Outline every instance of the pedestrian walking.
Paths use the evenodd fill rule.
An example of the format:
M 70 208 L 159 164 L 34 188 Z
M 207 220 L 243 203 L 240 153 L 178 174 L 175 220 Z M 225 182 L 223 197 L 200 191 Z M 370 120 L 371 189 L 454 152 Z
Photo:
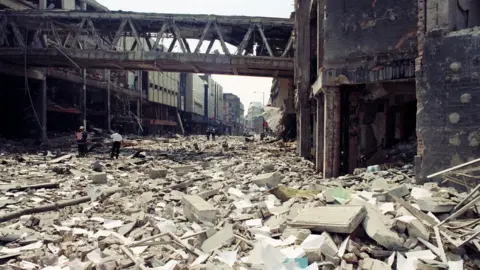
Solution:
M 118 159 L 121 145 L 123 143 L 123 139 L 121 135 L 117 132 L 116 132 L 110 136 L 113 142 L 112 144 L 111 155 L 112 160 L 115 156 L 116 159 Z
M 215 141 L 216 132 L 215 128 L 212 128 L 211 132 L 212 136 L 212 140 Z
M 75 133 L 77 144 L 79 155 L 80 157 L 84 157 L 87 153 L 87 139 L 88 135 L 83 126 L 80 126 L 78 131 Z
M 210 140 L 210 136 L 212 133 L 212 129 L 209 125 L 209 127 L 207 127 L 206 131 L 207 141 Z

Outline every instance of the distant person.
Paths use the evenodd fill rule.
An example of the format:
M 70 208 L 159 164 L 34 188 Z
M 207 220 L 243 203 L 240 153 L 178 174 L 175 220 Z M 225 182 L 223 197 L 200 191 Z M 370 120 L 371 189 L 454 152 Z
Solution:
M 212 140 L 215 141 L 216 132 L 215 128 L 212 128 L 211 132 L 212 136 Z
M 121 135 L 117 132 L 116 132 L 110 136 L 113 142 L 112 144 L 111 155 L 112 160 L 115 156 L 116 159 L 118 159 L 121 145 L 123 143 L 123 139 Z
M 210 136 L 212 133 L 212 129 L 209 125 L 206 130 L 207 141 L 208 140 L 210 140 Z
M 88 135 L 83 126 L 80 126 L 78 131 L 76 133 L 76 138 L 78 149 L 79 155 L 80 157 L 84 157 L 87 153 L 87 139 Z

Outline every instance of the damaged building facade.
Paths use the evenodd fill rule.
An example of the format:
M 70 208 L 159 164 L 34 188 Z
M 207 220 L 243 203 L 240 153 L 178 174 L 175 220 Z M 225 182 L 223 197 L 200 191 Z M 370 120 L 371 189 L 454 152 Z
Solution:
M 0 62 L 0 80 L 4 82 L 0 96 L 0 110 L 4 116 L 3 121 L 9 128 L 0 130 L 0 136 L 7 138 L 45 138 L 59 135 L 66 132 L 70 134 L 81 125 L 86 125 L 88 129 L 94 128 L 118 130 L 122 133 L 149 134 L 162 134 L 180 132 L 179 123 L 180 118 L 190 133 L 200 133 L 205 131 L 208 125 L 212 125 L 224 128 L 223 117 L 223 87 L 209 76 L 178 72 L 130 70 L 122 69 L 89 69 L 53 67 L 45 68 L 36 68 L 29 65 L 30 58 L 26 57 L 24 66 L 7 62 Z M 2 0 L 0 4 L 0 10 L 31 10 L 29 9 L 107 11 L 109 10 L 93 0 L 78 1 L 44 1 Z M 122 36 L 115 45 L 116 51 L 146 50 L 150 44 L 144 39 L 139 45 L 134 37 Z M 84 49 L 95 45 L 86 37 L 81 42 Z M 160 43 L 157 50 L 168 50 Z M 194 76 L 196 85 L 191 83 Z M 76 65 L 75 61 L 71 61 L 72 66 Z
M 351 173 L 356 168 L 380 164 L 407 162 L 415 164 L 419 180 L 434 172 L 474 159 L 478 151 L 479 137 L 475 106 L 478 71 L 476 44 L 478 38 L 477 19 L 478 6 L 471 1 L 437 1 L 407 0 L 369 1 L 301 0 L 295 2 L 296 7 L 295 74 L 296 89 L 295 96 L 298 136 L 298 151 L 301 156 L 315 158 L 317 171 L 322 171 L 325 178 Z

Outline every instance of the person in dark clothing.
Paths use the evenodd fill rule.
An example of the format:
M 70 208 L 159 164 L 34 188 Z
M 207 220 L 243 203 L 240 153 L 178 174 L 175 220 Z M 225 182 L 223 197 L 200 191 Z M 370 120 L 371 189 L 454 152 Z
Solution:
M 83 126 L 80 126 L 79 130 L 76 133 L 76 138 L 79 155 L 80 157 L 84 157 L 87 153 L 87 139 L 88 135 L 85 131 Z
M 212 128 L 211 132 L 212 136 L 212 140 L 215 141 L 216 132 L 215 128 Z
M 115 156 L 116 159 L 118 159 L 121 145 L 123 141 L 123 139 L 121 135 L 118 133 L 116 132 L 110 136 L 113 142 L 112 144 L 111 155 L 112 160 Z
M 211 127 L 207 127 L 206 133 L 207 137 L 207 140 L 210 140 L 210 135 L 212 134 L 212 130 Z

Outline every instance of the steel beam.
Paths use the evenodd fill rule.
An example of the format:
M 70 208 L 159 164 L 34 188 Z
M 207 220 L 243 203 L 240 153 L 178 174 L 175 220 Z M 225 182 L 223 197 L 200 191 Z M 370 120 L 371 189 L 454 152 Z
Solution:
M 292 19 L 281 18 L 259 17 L 235 16 L 205 15 L 179 14 L 146 13 L 113 11 L 105 12 L 89 12 L 71 11 L 29 10 L 28 12 L 16 11 L 5 11 L 9 16 L 13 16 L 32 19 L 32 18 L 53 19 L 104 19 L 111 22 L 115 20 L 121 21 L 121 20 L 127 19 L 143 21 L 147 23 L 150 21 L 165 22 L 175 21 L 177 25 L 186 23 L 190 24 L 194 23 L 205 24 L 209 21 L 214 21 L 222 25 L 229 26 L 240 26 L 247 27 L 252 24 L 260 23 L 265 26 L 274 27 L 288 27 L 293 28 L 294 22 Z
M 192 65 L 196 66 L 200 71 L 208 73 L 229 74 L 233 74 L 233 67 L 238 70 L 239 75 L 262 76 L 274 76 L 278 73 L 278 77 L 292 77 L 294 68 L 293 58 L 266 57 L 254 56 L 246 56 L 185 53 L 171 53 L 151 51 L 142 52 L 138 51 L 121 52 L 115 51 L 89 50 L 68 49 L 64 48 L 60 51 L 56 49 L 41 49 L 31 48 L 26 51 L 29 61 L 29 65 L 43 67 L 51 66 L 66 67 L 71 66 L 71 62 L 64 56 L 66 55 L 82 68 L 95 69 L 116 69 L 120 67 L 124 69 L 137 70 L 157 70 L 155 63 L 159 63 L 165 71 L 180 72 L 193 72 Z M 0 48 L 0 60 L 8 61 L 13 63 L 22 64 L 25 54 L 25 50 L 18 48 Z

